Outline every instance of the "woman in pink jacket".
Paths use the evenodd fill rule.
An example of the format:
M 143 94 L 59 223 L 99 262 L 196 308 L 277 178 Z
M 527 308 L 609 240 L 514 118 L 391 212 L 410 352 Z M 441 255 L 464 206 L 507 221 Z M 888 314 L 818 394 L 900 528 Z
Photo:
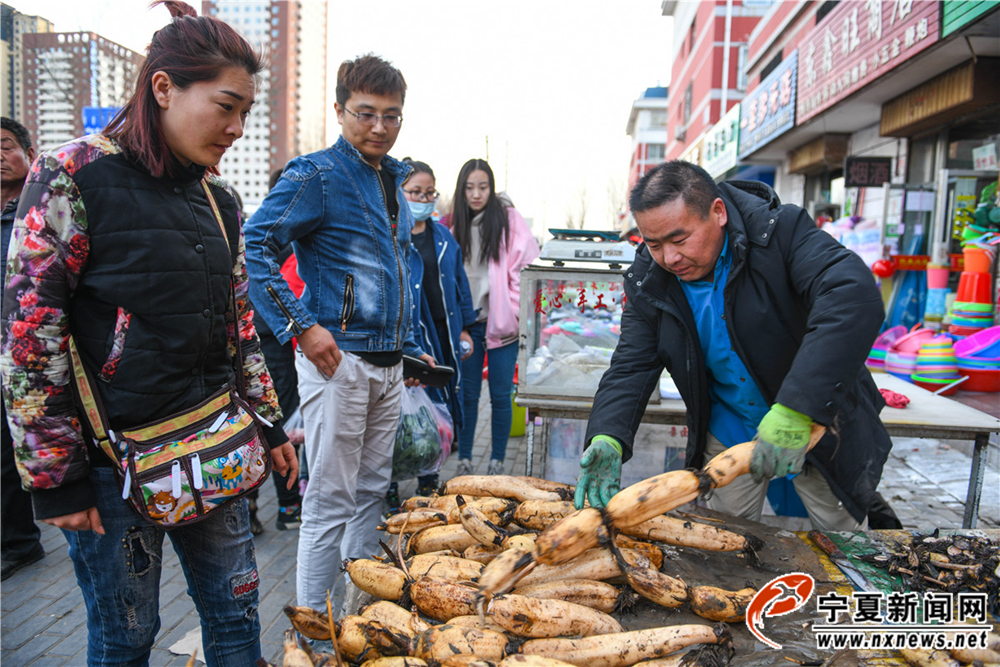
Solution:
M 478 319 L 468 330 L 473 342 L 472 354 L 462 362 L 462 375 L 467 378 L 478 377 L 488 354 L 489 370 L 489 386 L 492 415 L 492 452 L 487 474 L 503 474 L 503 462 L 511 428 L 513 380 L 517 358 L 519 326 L 519 271 L 539 255 L 538 246 L 524 220 L 507 197 L 496 193 L 494 174 L 485 160 L 473 159 L 464 164 L 458 177 L 451 215 L 442 219 L 442 223 L 451 228 L 461 249 Z M 464 426 L 458 431 L 459 475 L 473 474 L 472 449 L 482 382 L 466 381 L 463 385 Z

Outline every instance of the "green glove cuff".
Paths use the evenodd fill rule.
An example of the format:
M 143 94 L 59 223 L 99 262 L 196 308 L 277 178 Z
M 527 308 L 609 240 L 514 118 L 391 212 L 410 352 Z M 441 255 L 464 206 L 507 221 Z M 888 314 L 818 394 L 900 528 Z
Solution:
M 612 446 L 618 453 L 621 457 L 623 455 L 623 451 L 621 446 L 619 442 L 611 436 L 603 435 L 598 435 L 592 438 L 590 445 L 599 442 L 603 442 L 608 444 Z
M 795 420 L 806 428 L 811 428 L 813 422 L 811 418 L 804 414 L 789 408 L 779 403 L 774 403 L 770 410 L 790 420 Z
M 758 438 L 785 449 L 800 449 L 808 445 L 813 422 L 811 418 L 806 415 L 779 404 L 775 403 L 761 421 L 758 427 Z

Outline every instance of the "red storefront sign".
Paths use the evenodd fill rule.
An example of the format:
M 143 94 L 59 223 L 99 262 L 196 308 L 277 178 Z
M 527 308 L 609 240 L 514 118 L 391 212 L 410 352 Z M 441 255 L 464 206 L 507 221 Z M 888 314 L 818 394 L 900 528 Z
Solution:
M 799 47 L 797 124 L 801 124 L 851 94 L 871 83 L 914 55 L 929 47 L 939 39 L 940 3 L 935 0 L 855 0 L 840 3 L 816 26 L 813 32 Z

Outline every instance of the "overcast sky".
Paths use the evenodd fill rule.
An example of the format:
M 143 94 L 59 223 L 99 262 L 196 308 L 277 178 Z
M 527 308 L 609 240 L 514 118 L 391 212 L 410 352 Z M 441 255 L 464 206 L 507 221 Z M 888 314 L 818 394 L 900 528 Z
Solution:
M 408 84 L 403 127 L 392 156 L 426 160 L 436 172 L 440 191 L 453 193 L 458 170 L 467 159 L 486 156 L 488 135 L 490 164 L 523 215 L 534 219 L 537 236 L 544 227 L 563 227 L 568 211 L 578 212 L 584 195 L 587 202 L 587 228 L 612 228 L 608 202 L 608 186 L 614 182 L 623 198 L 631 143 L 624 132 L 632 102 L 648 86 L 669 84 L 671 19 L 661 16 L 660 0 L 512 0 L 504 3 L 451 0 L 400 1 L 330 0 L 328 11 L 329 112 L 328 139 L 332 143 L 340 133 L 333 111 L 333 80 L 339 62 L 372 51 L 399 66 Z M 148 9 L 145 0 L 5 0 L 19 10 L 51 19 L 58 31 L 90 30 L 143 53 L 152 33 L 168 21 L 165 8 Z

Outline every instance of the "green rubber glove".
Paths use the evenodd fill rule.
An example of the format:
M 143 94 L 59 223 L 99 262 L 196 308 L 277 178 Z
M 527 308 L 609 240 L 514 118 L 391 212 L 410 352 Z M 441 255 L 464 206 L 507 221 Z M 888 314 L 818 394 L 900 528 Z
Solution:
M 605 507 L 610 499 L 620 490 L 622 459 L 622 449 L 620 444 L 611 436 L 599 435 L 594 437 L 581 458 L 581 473 L 576 487 L 574 503 L 577 509 L 582 509 L 588 497 L 592 507 L 601 508 Z
M 802 470 L 811 434 L 812 418 L 779 404 L 775 403 L 759 424 L 756 444 L 751 455 L 750 470 L 755 480 L 759 482 L 775 477 L 798 473 Z

